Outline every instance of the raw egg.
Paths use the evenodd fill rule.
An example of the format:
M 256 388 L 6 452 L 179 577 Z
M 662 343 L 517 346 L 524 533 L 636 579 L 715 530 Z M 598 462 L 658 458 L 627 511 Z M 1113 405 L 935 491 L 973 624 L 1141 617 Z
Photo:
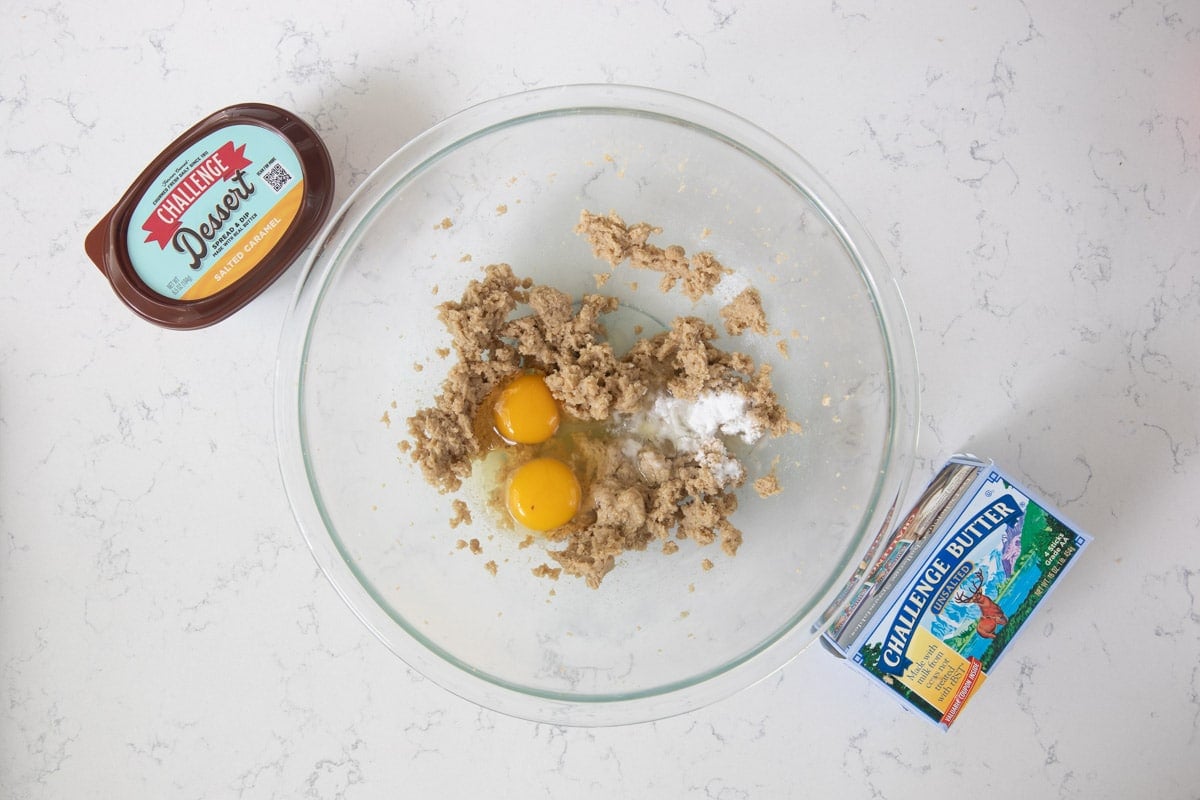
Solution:
M 497 433 L 509 442 L 520 444 L 538 444 L 551 438 L 558 429 L 560 420 L 558 405 L 541 376 L 534 374 L 524 374 L 515 378 L 503 388 L 493 405 L 493 422 Z
M 580 484 L 571 469 L 563 462 L 553 458 L 541 457 L 532 460 L 517 468 L 509 479 L 506 496 L 508 509 L 515 521 L 527 528 L 537 531 L 548 531 L 566 524 L 573 518 L 579 509 L 581 498 Z

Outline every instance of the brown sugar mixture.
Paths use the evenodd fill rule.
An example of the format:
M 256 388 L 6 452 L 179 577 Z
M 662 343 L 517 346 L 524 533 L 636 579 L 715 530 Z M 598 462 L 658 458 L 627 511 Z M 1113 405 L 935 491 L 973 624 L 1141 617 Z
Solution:
M 753 288 L 747 288 L 740 293 L 727 305 L 719 310 L 720 315 L 723 319 L 726 332 L 731 335 L 740 335 L 748 329 L 757 334 L 767 334 L 768 326 L 762 304 L 760 292 Z
M 516 276 L 507 264 L 494 264 L 467 287 L 460 299 L 439 305 L 439 318 L 449 331 L 456 359 L 433 404 L 408 418 L 412 457 L 429 483 L 443 492 L 456 492 L 482 458 L 497 452 L 502 458 L 492 497 L 499 519 L 510 524 L 519 470 L 550 458 L 565 464 L 578 507 L 562 522 L 540 532 L 559 567 L 539 566 L 534 575 L 557 578 L 559 569 L 597 588 L 622 552 L 655 546 L 668 555 L 679 550 L 676 541 L 691 540 L 702 546 L 718 542 L 724 554 L 735 555 L 743 535 L 728 519 L 738 506 L 735 490 L 747 481 L 743 467 L 726 447 L 725 439 L 738 435 L 746 441 L 798 432 L 772 389 L 770 365 L 758 365 L 746 354 L 726 352 L 713 344 L 716 330 L 698 317 L 677 317 L 666 332 L 640 339 L 620 358 L 606 340 L 602 319 L 619 306 L 616 298 L 593 293 L 576 300 L 560 291 Z M 707 253 L 685 259 L 682 248 L 649 246 L 645 239 L 658 229 L 643 223 L 627 228 L 616 214 L 600 217 L 583 212 L 578 230 L 587 234 L 596 254 L 615 264 L 628 257 L 637 266 L 662 271 L 664 292 L 681 280 L 685 294 L 708 291 L 727 270 Z M 552 437 L 530 444 L 511 441 L 491 423 L 500 396 L 519 376 L 538 375 L 551 396 L 557 423 Z M 539 499 L 539 514 L 561 498 Z M 685 420 L 683 429 L 665 424 L 667 418 Z
M 466 503 L 458 498 L 451 502 L 453 514 L 449 521 L 450 529 L 454 529 L 463 524 L 471 525 L 472 521 L 472 517 L 469 508 Z
M 649 236 L 663 232 L 662 229 L 643 222 L 629 227 L 615 211 L 602 216 L 583 210 L 575 231 L 587 236 L 596 257 L 609 262 L 614 267 L 627 260 L 636 268 L 653 270 L 662 273 L 660 288 L 663 292 L 669 291 L 680 281 L 687 297 L 694 301 L 711 292 L 725 274 L 732 273 L 709 252 L 696 253 L 689 260 L 682 246 L 674 245 L 663 248 L 648 243 Z

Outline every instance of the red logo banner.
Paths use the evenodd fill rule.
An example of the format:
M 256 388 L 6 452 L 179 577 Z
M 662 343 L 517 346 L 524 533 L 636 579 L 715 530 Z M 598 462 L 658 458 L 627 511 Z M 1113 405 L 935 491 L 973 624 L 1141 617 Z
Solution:
M 166 197 L 159 203 L 146 221 L 141 226 L 148 234 L 145 241 L 158 243 L 161 249 L 165 249 L 175 233 L 181 226 L 181 220 L 185 211 L 199 199 L 212 186 L 235 177 L 238 172 L 250 166 L 252 162 L 244 156 L 245 144 L 235 148 L 233 141 L 229 141 L 199 163 L 173 187 Z

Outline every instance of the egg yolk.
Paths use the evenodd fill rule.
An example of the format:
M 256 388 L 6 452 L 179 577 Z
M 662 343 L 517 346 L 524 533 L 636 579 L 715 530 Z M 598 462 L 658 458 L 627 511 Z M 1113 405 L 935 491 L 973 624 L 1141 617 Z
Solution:
M 545 441 L 554 435 L 559 426 L 560 418 L 558 406 L 541 376 L 534 374 L 525 374 L 519 376 L 506 385 L 497 398 L 493 406 L 493 420 L 496 431 L 509 442 L 521 444 L 537 444 Z
M 570 521 L 578 511 L 581 499 L 581 490 L 578 480 L 566 464 L 556 459 L 543 457 L 532 460 L 516 469 L 509 480 L 507 490 L 507 508 L 516 521 L 525 527 L 537 531 L 548 531 L 561 526 Z

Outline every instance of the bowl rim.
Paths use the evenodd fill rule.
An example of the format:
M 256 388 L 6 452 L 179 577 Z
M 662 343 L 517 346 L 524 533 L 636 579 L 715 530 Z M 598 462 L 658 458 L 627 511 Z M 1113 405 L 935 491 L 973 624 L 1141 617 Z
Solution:
M 279 341 L 275 386 L 275 428 L 278 464 L 293 515 L 313 558 L 340 597 L 368 629 L 409 667 L 456 695 L 487 708 L 521 718 L 564 725 L 618 725 L 659 719 L 699 708 L 730 695 L 774 673 L 814 643 L 827 623 L 821 615 L 859 565 L 858 552 L 880 531 L 887 527 L 906 493 L 915 458 L 919 400 L 916 352 L 908 315 L 897 284 L 875 242 L 825 180 L 793 148 L 755 124 L 727 110 L 689 96 L 655 88 L 617 84 L 570 84 L 529 90 L 484 101 L 453 114 L 407 142 L 370 173 L 326 223 L 306 261 L 286 313 Z M 697 678 L 622 695 L 569 695 L 526 690 L 452 659 L 403 625 L 384 609 L 341 551 L 331 523 L 317 498 L 308 463 L 301 389 L 313 318 L 342 254 L 351 252 L 359 237 L 398 186 L 459 146 L 501 128 L 543 117 L 576 113 L 619 113 L 656 117 L 705 132 L 759 160 L 803 195 L 824 218 L 856 264 L 874 305 L 888 365 L 889 416 L 884 456 L 858 529 L 836 563 L 843 566 L 828 578 L 810 605 L 752 650 Z

